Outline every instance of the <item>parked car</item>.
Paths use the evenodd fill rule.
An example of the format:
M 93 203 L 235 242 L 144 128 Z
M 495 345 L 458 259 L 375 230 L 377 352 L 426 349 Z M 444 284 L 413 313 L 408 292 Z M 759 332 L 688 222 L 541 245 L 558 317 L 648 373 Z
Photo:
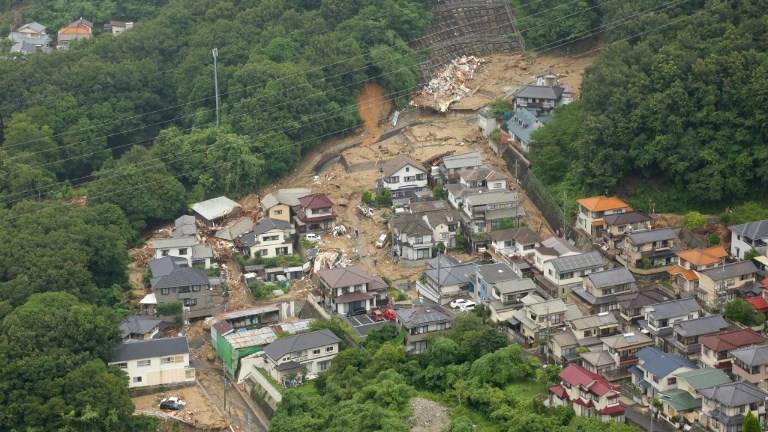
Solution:
M 378 238 L 375 244 L 376 247 L 378 248 L 382 248 L 385 246 L 387 239 L 387 235 L 385 234 L 381 234 Z
M 372 320 L 377 322 L 385 320 L 393 321 L 395 318 L 394 310 L 389 308 L 384 310 L 376 308 L 373 311 L 371 316 Z
M 160 409 L 165 410 L 176 410 L 174 411 L 182 410 L 186 404 L 183 400 L 175 396 L 171 396 L 173 397 L 168 397 L 161 400 L 160 405 Z
M 475 309 L 476 305 L 473 301 L 468 301 L 463 304 L 464 305 L 459 306 L 459 310 L 463 312 L 469 312 Z
M 304 237 L 307 241 L 315 243 L 320 241 L 321 240 L 321 236 L 315 233 L 308 233 L 304 235 Z
M 457 299 L 450 302 L 450 307 L 454 309 L 459 309 L 463 306 L 468 303 L 472 303 L 474 306 L 474 303 L 469 300 L 465 299 Z

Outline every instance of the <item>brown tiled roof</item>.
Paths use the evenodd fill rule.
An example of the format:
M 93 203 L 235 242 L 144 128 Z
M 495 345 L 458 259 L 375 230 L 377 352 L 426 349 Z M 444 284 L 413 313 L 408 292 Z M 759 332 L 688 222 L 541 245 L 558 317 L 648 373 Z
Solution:
M 324 194 L 312 194 L 299 198 L 299 202 L 302 208 L 309 209 L 313 209 L 328 208 L 333 206 L 333 202 Z
M 699 341 L 704 346 L 716 352 L 723 351 L 729 351 L 736 348 L 754 345 L 759 345 L 765 343 L 768 339 L 751 329 L 736 329 L 700 337 Z
M 630 208 L 629 205 L 617 197 L 609 197 L 601 195 L 587 198 L 579 199 L 577 202 L 582 206 L 586 208 L 590 211 L 596 212 L 624 208 Z
M 678 257 L 695 265 L 709 265 L 719 263 L 722 259 L 728 255 L 725 249 L 721 246 L 714 246 L 704 249 L 699 248 L 695 249 L 684 250 L 677 253 Z

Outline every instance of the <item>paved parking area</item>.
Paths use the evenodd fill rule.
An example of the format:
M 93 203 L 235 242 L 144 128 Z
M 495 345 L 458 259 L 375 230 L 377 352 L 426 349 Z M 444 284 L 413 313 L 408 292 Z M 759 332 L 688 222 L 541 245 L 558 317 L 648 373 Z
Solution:
M 373 320 L 370 316 L 366 315 L 359 315 L 355 316 L 345 317 L 344 318 L 356 332 L 361 338 L 367 338 L 368 333 L 385 325 L 389 321 L 381 321 L 377 322 Z

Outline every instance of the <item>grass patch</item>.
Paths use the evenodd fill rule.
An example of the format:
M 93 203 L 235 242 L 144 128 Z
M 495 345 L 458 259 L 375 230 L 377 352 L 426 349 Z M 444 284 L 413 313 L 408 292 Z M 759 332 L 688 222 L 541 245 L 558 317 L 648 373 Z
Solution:
M 270 382 L 275 389 L 282 394 L 284 389 L 284 387 L 273 378 L 265 369 L 261 368 L 256 368 L 259 373 L 269 382 Z
M 547 384 L 536 381 L 531 381 L 527 382 L 523 382 L 510 384 L 505 388 L 509 391 L 523 404 L 527 404 L 536 397 L 546 393 L 547 389 Z

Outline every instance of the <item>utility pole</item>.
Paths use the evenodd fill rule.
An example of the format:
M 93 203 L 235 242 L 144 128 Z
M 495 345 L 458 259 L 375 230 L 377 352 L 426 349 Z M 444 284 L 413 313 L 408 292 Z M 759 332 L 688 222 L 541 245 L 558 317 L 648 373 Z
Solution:
M 225 419 L 227 416 L 227 383 L 228 385 L 226 374 L 226 367 L 224 364 L 222 367 L 222 374 L 224 386 L 223 389 L 223 397 L 224 413 Z
M 213 61 L 214 65 L 214 73 L 215 95 L 216 122 L 216 127 L 219 128 L 219 103 L 220 105 L 219 96 L 219 91 L 217 69 L 217 64 L 218 50 L 215 46 L 212 50 Z

